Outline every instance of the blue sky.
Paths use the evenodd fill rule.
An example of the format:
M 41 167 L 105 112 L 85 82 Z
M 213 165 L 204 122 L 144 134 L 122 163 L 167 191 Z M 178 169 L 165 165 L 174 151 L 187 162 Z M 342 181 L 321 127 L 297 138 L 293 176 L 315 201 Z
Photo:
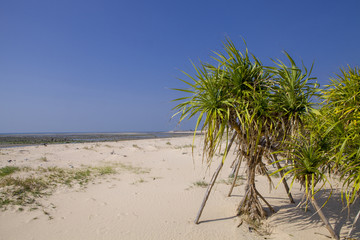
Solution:
M 294 59 L 309 66 L 315 61 L 313 74 L 322 86 L 327 84 L 330 77 L 339 72 L 339 68 L 348 64 L 352 66 L 360 65 L 360 0 L 340 1 L 240 1 L 183 0 L 179 1 L 148 1 L 36 0 L 32 1 L 0 0 L 0 132 L 44 132 L 151 131 L 186 130 L 194 128 L 194 121 L 185 122 L 178 127 L 176 120 L 170 121 L 174 104 L 171 100 L 182 95 L 170 89 L 185 87 L 177 78 L 186 78 L 180 71 L 193 72 L 190 60 L 196 63 L 200 60 L 209 62 L 212 50 L 219 51 L 225 38 L 230 37 L 241 49 L 244 37 L 250 51 L 267 64 L 271 63 L 270 58 L 283 58 L 282 50 L 288 51 Z

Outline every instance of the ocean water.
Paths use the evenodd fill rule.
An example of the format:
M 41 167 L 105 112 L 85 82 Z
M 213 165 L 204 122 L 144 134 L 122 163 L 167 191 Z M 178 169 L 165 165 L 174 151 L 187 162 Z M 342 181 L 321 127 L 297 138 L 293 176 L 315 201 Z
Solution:
M 165 138 L 187 136 L 193 135 L 193 132 L 136 132 L 132 133 L 126 132 L 89 133 L 12 133 L 0 134 L 0 147 L 18 146 L 31 145 L 46 144 L 57 143 L 68 143 L 91 142 L 118 141 L 140 139 L 144 139 Z

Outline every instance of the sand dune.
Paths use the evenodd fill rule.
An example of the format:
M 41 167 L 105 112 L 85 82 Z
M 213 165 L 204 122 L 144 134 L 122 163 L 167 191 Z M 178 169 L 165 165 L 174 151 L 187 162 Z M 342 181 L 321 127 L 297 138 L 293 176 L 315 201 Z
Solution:
M 305 212 L 289 203 L 282 186 L 269 192 L 269 185 L 265 177 L 257 176 L 257 186 L 277 211 L 265 221 L 263 227 L 270 235 L 261 236 L 244 223 L 238 227 L 240 219 L 235 216 L 235 210 L 242 196 L 244 183 L 235 189 L 232 197 L 225 197 L 230 187 L 228 177 L 231 163 L 236 155 L 230 154 L 208 201 L 198 226 L 193 223 L 195 217 L 206 189 L 201 186 L 202 182 L 208 182 L 220 159 L 216 157 L 210 170 L 202 163 L 201 150 L 201 138 L 196 138 L 193 155 L 191 150 L 192 137 L 183 137 L 179 138 L 171 138 L 75 144 L 59 144 L 55 145 L 6 148 L 0 150 L 0 167 L 9 166 L 40 168 L 57 167 L 63 169 L 83 169 L 110 166 L 116 173 L 97 175 L 81 186 L 75 184 L 71 187 L 60 184 L 53 190 L 52 194 L 38 199 L 37 208 L 31 205 L 23 206 L 6 206 L 7 210 L 0 212 L 0 239 L 8 240 L 15 239 L 162 239 L 283 239 L 329 239 L 329 234 L 317 215 L 312 210 Z M 346 236 L 349 223 L 346 212 L 341 212 L 342 207 L 340 198 L 337 194 L 324 209 L 335 229 L 342 237 Z M 298 202 L 302 196 L 298 186 L 294 186 L 294 197 Z M 354 237 L 360 237 L 358 225 L 354 232 Z

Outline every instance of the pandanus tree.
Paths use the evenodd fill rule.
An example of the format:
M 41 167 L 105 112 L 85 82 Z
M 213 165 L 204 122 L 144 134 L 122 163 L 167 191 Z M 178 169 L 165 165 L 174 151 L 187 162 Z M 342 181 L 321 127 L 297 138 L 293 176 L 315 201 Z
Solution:
M 271 73 L 271 77 L 273 81 L 271 100 L 273 107 L 277 109 L 278 118 L 278 122 L 283 126 L 279 128 L 278 140 L 295 137 L 298 131 L 303 125 L 304 119 L 307 118 L 308 114 L 313 107 L 314 103 L 312 98 L 318 96 L 318 89 L 319 85 L 315 82 L 316 78 L 311 76 L 313 65 L 312 65 L 309 71 L 303 63 L 301 68 L 298 67 L 295 62 L 287 52 L 284 52 L 291 66 L 289 66 L 279 60 L 273 62 L 277 65 L 274 67 L 267 67 L 267 70 Z
M 195 131 L 199 129 L 205 131 L 204 144 L 204 154 L 209 163 L 215 152 L 221 148 L 222 141 L 228 138 L 230 132 L 235 132 L 236 140 L 236 150 L 240 153 L 238 157 L 246 161 L 247 181 L 244 196 L 238 208 L 238 214 L 247 214 L 251 220 L 259 220 L 265 217 L 266 213 L 260 201 L 261 200 L 273 211 L 271 206 L 256 188 L 255 177 L 257 169 L 264 174 L 268 174 L 262 157 L 275 146 L 281 145 L 290 128 L 292 132 L 298 127 L 299 117 L 307 111 L 312 92 L 308 93 L 310 88 L 308 83 L 309 77 L 308 73 L 303 74 L 288 54 L 292 66 L 288 67 L 284 64 L 278 61 L 280 68 L 264 68 L 259 60 L 245 49 L 244 53 L 240 52 L 231 41 L 227 40 L 224 44 L 224 53 L 215 53 L 216 65 L 202 63 L 200 67 L 194 66 L 196 72 L 195 76 L 187 75 L 193 82 L 183 81 L 190 87 L 186 89 L 176 89 L 190 94 L 190 96 L 175 100 L 183 101 L 175 107 L 180 115 L 180 122 L 188 117 L 197 117 Z
M 360 69 L 356 67 L 352 68 L 348 66 L 348 69 L 341 69 L 341 73 L 331 80 L 331 82 L 323 92 L 323 95 L 325 99 L 323 108 L 325 112 L 331 113 L 331 121 L 326 122 L 327 129 L 326 133 L 332 142 L 330 163 L 335 171 L 341 174 L 341 178 L 343 182 L 343 191 L 348 208 L 358 197 L 360 188 Z M 354 225 L 360 214 L 360 209 L 354 220 Z M 349 235 L 352 234 L 350 230 Z
M 230 131 L 236 132 L 236 148 L 246 160 L 247 166 L 247 182 L 246 193 L 239 208 L 239 213 L 247 214 L 253 219 L 262 219 L 266 214 L 259 200 L 260 197 L 271 209 L 271 207 L 256 189 L 255 182 L 255 172 L 257 167 L 261 167 L 262 157 L 264 150 L 260 143 L 261 137 L 271 135 L 272 118 L 269 109 L 270 79 L 264 70 L 259 60 L 249 54 L 247 49 L 242 54 L 229 39 L 224 44 L 225 53 L 217 53 L 214 58 L 217 62 L 217 66 L 202 63 L 200 68 L 195 66 L 196 74 L 195 78 L 189 75 L 193 82 L 183 81 L 191 87 L 188 89 L 178 89 L 191 94 L 190 96 L 178 99 L 184 101 L 175 107 L 181 115 L 180 121 L 187 117 L 197 117 L 196 131 L 202 123 L 201 130 L 205 130 L 204 145 L 204 154 L 210 163 L 215 151 L 220 149 L 222 141 L 228 137 Z
M 328 179 L 328 175 L 335 174 L 340 174 L 343 185 L 343 191 L 348 207 L 358 197 L 360 186 L 360 129 L 359 125 L 360 117 L 360 71 L 356 68 L 349 68 L 346 72 L 343 68 L 340 75 L 331 80 L 331 84 L 322 90 L 324 101 L 320 109 L 312 110 L 313 114 L 306 119 L 307 125 L 302 131 L 302 135 L 291 139 L 290 147 L 292 164 L 288 166 L 285 175 L 292 176 L 293 180 L 298 180 L 305 190 L 304 204 L 310 201 L 334 239 L 339 239 L 339 237 L 334 231 L 316 201 L 315 194 L 322 189 L 325 183 L 329 183 Z M 360 214 L 360 210 L 355 218 L 353 226 Z
M 280 85 L 274 88 L 277 93 L 273 95 L 273 102 L 277 104 L 283 113 L 281 122 L 286 126 L 282 128 L 281 136 L 283 141 L 279 148 L 284 154 L 290 164 L 276 171 L 281 173 L 282 181 L 287 177 L 291 176 L 292 180 L 291 185 L 297 180 L 303 187 L 305 191 L 304 196 L 299 205 L 306 204 L 306 208 L 309 201 L 310 202 L 333 237 L 338 240 L 338 236 L 334 231 L 316 201 L 315 194 L 324 187 L 326 183 L 330 184 L 326 174 L 331 168 L 329 164 L 331 145 L 334 144 L 334 139 L 330 137 L 328 129 L 329 122 L 335 122 L 333 117 L 325 117 L 325 112 L 329 113 L 329 110 L 323 108 L 319 110 L 312 108 L 311 98 L 315 96 L 319 97 L 318 84 L 310 82 L 314 78 L 310 78 L 311 68 L 309 72 L 303 65 L 303 70 L 298 69 L 295 63 L 288 54 L 286 54 L 291 64 L 289 67 L 280 62 L 277 68 L 270 68 L 271 72 L 280 77 L 276 82 Z M 286 169 L 286 173 L 282 171 Z
M 292 162 L 289 166 L 286 166 L 287 171 L 283 177 L 290 176 L 292 177 L 292 185 L 296 179 L 302 186 L 305 191 L 304 197 L 301 204 L 305 204 L 307 208 L 308 200 L 310 202 L 334 239 L 339 239 L 338 235 L 335 232 L 322 211 L 316 200 L 315 195 L 318 192 L 328 183 L 331 185 L 326 174 L 326 170 L 328 159 L 326 153 L 322 147 L 321 142 L 317 135 L 307 131 L 307 135 L 298 135 L 295 140 L 294 138 L 288 146 L 291 150 L 291 154 L 288 159 Z M 331 194 L 330 192 L 329 197 L 330 199 Z
M 298 67 L 295 62 L 287 52 L 284 52 L 289 63 L 289 66 L 280 60 L 274 61 L 276 67 L 267 67 L 267 71 L 271 74 L 271 78 L 273 81 L 271 99 L 272 108 L 277 117 L 277 124 L 275 137 L 271 142 L 269 151 L 274 159 L 278 169 L 281 169 L 280 160 L 279 162 L 277 156 L 274 152 L 287 149 L 286 154 L 288 157 L 291 153 L 292 149 L 287 147 L 286 144 L 292 139 L 296 138 L 300 132 L 309 116 L 309 114 L 313 108 L 314 103 L 312 102 L 313 98 L 318 96 L 318 89 L 319 85 L 315 82 L 313 82 L 317 79 L 311 76 L 313 65 L 312 65 L 309 71 L 303 63 L 301 68 Z M 292 203 L 294 203 L 288 186 L 285 180 L 282 181 Z M 284 175 L 283 170 L 278 170 L 282 178 Z

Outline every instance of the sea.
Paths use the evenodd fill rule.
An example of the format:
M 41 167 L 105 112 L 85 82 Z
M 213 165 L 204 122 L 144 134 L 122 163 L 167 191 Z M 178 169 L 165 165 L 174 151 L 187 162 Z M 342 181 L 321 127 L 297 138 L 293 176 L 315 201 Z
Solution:
M 195 134 L 191 131 L 172 131 L 168 132 L 101 132 L 61 133 L 0 133 L 0 147 L 13 147 L 17 146 L 38 145 L 43 144 L 43 145 L 59 143 L 70 143 L 93 142 L 122 141 L 127 140 L 145 139 L 166 138 L 180 137 L 185 136 L 189 136 Z

